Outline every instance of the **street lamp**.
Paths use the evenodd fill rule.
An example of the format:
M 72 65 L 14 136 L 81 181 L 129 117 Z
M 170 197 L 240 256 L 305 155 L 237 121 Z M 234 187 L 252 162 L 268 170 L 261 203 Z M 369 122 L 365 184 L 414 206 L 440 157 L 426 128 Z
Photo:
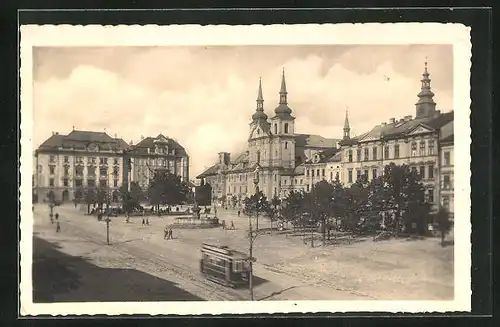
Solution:
M 249 264 L 249 284 L 250 298 L 252 302 L 254 298 L 253 289 L 253 248 L 254 234 L 252 226 L 251 214 L 249 214 L 249 256 L 248 260 Z M 254 174 L 253 182 L 255 187 L 255 196 L 257 197 L 259 192 L 258 183 L 259 183 L 258 168 L 257 168 Z M 258 219 L 259 205 L 260 199 L 259 199 L 255 209 L 256 209 L 257 229 L 258 232 Z
M 109 234 L 109 226 L 110 220 L 109 211 L 108 213 L 108 217 L 106 219 L 106 233 L 107 241 L 107 245 L 110 245 Z

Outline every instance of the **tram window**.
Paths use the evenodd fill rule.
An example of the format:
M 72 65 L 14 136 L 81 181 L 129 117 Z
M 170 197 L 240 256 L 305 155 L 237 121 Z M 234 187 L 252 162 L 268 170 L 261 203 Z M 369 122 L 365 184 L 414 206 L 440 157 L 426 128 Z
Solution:
M 234 261 L 233 264 L 233 270 L 236 271 L 243 271 L 244 269 L 244 262 L 242 261 Z

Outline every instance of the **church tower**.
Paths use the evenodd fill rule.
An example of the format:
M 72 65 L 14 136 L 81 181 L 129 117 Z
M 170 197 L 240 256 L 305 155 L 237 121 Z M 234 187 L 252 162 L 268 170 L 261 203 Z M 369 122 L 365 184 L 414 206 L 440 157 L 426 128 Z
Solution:
M 416 118 L 427 117 L 433 115 L 436 111 L 436 104 L 433 99 L 434 94 L 431 90 L 431 84 L 430 86 L 431 79 L 429 78 L 429 74 L 427 68 L 427 60 L 425 63 L 425 67 L 421 82 L 421 90 L 418 96 L 419 100 L 416 104 Z
M 271 118 L 271 132 L 274 137 L 273 140 L 273 162 L 280 167 L 289 168 L 295 168 L 295 128 L 294 123 L 296 118 L 292 116 L 292 110 L 288 105 L 287 95 L 288 95 L 284 70 L 283 70 L 279 95 L 279 105 L 274 109 L 275 116 Z
M 343 139 L 341 140 L 349 140 L 350 138 L 350 127 L 348 117 L 348 111 L 346 110 L 345 120 L 343 130 Z

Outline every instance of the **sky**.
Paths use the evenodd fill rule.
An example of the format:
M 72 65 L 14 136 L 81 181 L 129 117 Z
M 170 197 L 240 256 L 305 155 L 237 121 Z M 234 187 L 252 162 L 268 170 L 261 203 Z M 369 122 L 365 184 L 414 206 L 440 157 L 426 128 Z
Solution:
M 192 178 L 217 161 L 217 153 L 223 151 L 237 154 L 245 149 L 249 133 L 249 123 L 255 109 L 259 77 L 262 79 L 265 112 L 271 117 L 278 103 L 281 74 L 284 68 L 286 78 L 289 104 L 296 118 L 295 129 L 297 133 L 316 134 L 333 138 L 341 138 L 345 114 L 348 109 L 352 136 L 364 133 L 382 122 L 408 115 L 415 115 L 415 106 L 426 59 L 438 110 L 445 112 L 453 110 L 453 49 L 451 45 L 323 45 L 319 46 L 231 46 L 149 47 L 33 47 L 34 147 L 38 146 L 55 132 L 66 135 L 74 128 L 78 130 L 103 131 L 135 144 L 143 137 L 156 136 L 161 133 L 178 141 L 187 151 L 191 160 L 190 174 Z

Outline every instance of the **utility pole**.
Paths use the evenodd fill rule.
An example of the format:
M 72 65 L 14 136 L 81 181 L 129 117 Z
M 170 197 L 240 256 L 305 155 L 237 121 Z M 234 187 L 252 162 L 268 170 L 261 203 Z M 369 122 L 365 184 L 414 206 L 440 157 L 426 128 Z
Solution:
M 108 217 L 106 219 L 106 231 L 107 241 L 107 245 L 110 245 L 109 234 L 109 228 L 110 218 L 108 214 Z
M 253 247 L 254 235 L 251 218 L 251 213 L 249 213 L 249 260 L 249 283 L 250 299 L 252 302 L 254 298 L 253 289 Z M 259 184 L 258 167 L 255 172 L 253 181 L 255 188 L 255 197 L 257 198 L 259 191 L 258 182 Z M 257 223 L 258 224 L 259 202 L 257 202 L 255 208 Z M 257 226 L 257 232 L 258 230 L 258 225 Z M 254 209 L 253 207 L 249 209 Z

